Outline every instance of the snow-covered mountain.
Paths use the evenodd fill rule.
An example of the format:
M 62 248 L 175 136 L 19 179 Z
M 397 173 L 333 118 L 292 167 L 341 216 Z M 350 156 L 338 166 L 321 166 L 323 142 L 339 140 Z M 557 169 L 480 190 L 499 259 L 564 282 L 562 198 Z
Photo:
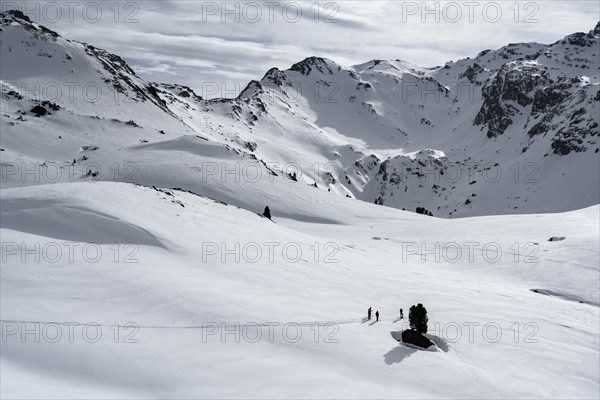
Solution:
M 270 69 L 261 80 L 250 82 L 237 98 L 205 100 L 189 86 L 145 82 L 120 57 L 87 44 L 69 40 L 14 11 L 0 14 L 0 159 L 2 169 L 0 199 L 1 272 L 0 277 L 0 397 L 5 398 L 567 398 L 597 398 L 600 379 L 599 195 L 598 191 L 599 27 L 587 34 L 574 34 L 552 45 L 519 43 L 431 69 L 400 61 L 373 61 L 346 68 L 323 58 L 308 58 L 286 70 Z M 393 335 L 408 327 L 398 311 L 422 302 L 429 309 L 429 338 L 436 344 L 426 352 L 396 341 Z M 381 314 L 378 322 L 365 319 L 368 306 Z M 260 216 L 266 205 L 273 220 Z
M 415 212 L 420 206 L 440 217 L 492 214 L 565 211 L 599 203 L 598 171 L 599 57 L 600 24 L 587 34 L 576 33 L 550 45 L 531 43 L 512 44 L 498 50 L 481 52 L 477 57 L 448 63 L 443 67 L 423 68 L 401 60 L 377 60 L 345 68 L 330 60 L 311 56 L 284 71 L 273 68 L 259 81 L 251 81 L 236 99 L 204 100 L 187 86 L 146 83 L 119 57 L 84 43 L 67 40 L 15 12 L 2 14 L 2 94 L 3 162 L 37 163 L 57 162 L 69 169 L 74 162 L 92 161 L 104 169 L 134 162 L 140 184 L 161 185 L 167 177 L 171 184 L 244 207 L 258 206 L 266 193 L 280 192 L 278 177 L 293 183 L 317 186 L 316 190 Z M 255 201 L 239 202 L 239 196 L 232 196 L 229 188 L 218 190 L 212 175 L 196 183 L 181 169 L 201 171 L 204 164 L 214 161 L 214 147 L 227 157 L 226 166 L 260 170 L 261 182 L 234 182 L 242 191 L 256 192 Z M 143 161 L 160 154 L 161 174 Z M 122 180 L 121 174 L 102 173 L 98 180 Z M 8 186 L 24 184 L 17 173 L 8 176 Z M 31 110 L 37 105 L 50 112 L 38 117 Z M 218 166 L 219 181 L 229 167 Z M 31 145 L 41 140 L 48 144 L 42 149 Z M 85 179 L 86 170 L 79 172 L 78 179 Z M 61 139 L 48 132 L 62 132 Z M 296 180 L 289 178 L 295 170 Z

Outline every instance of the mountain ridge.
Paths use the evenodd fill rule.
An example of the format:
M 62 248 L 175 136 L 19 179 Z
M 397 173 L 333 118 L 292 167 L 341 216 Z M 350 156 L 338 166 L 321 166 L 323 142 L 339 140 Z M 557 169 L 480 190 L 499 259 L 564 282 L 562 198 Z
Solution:
M 244 159 L 252 159 L 263 167 L 276 163 L 285 167 L 265 168 L 283 177 L 292 174 L 284 169 L 293 164 L 301 182 L 340 196 L 411 211 L 424 207 L 436 216 L 449 217 L 504 213 L 561 211 L 598 204 L 598 182 L 594 182 L 598 148 L 599 78 L 593 44 L 600 40 L 600 23 L 589 33 L 575 33 L 551 44 L 523 43 L 513 44 L 433 68 L 425 68 L 400 60 L 373 60 L 347 68 L 323 57 L 308 57 L 285 70 L 270 68 L 260 80 L 250 81 L 237 97 L 206 100 L 184 85 L 149 83 L 140 78 L 121 57 L 84 43 L 68 40 L 22 17 L 18 12 L 2 13 L 3 59 L 23 67 L 15 68 L 3 61 L 3 101 L 9 105 L 1 120 L 9 132 L 4 159 L 17 160 L 32 150 L 23 149 L 16 133 L 23 110 L 40 104 L 44 94 L 23 90 L 28 85 L 75 81 L 97 87 L 105 96 L 93 103 L 79 92 L 67 102 L 64 95 L 55 102 L 74 117 L 70 124 L 89 125 L 90 132 L 113 131 L 117 120 L 126 132 L 144 136 L 140 141 L 170 140 L 181 135 L 200 136 Z M 24 41 L 24 35 L 30 35 L 34 50 L 15 53 L 10 48 Z M 214 187 L 178 186 L 220 198 Z M 495 181 L 484 175 L 493 169 L 502 173 L 505 181 Z M 534 165 L 533 180 L 524 181 L 525 166 Z M 576 199 L 563 195 L 564 189 L 583 194 Z M 447 177 L 457 168 L 462 175 L 456 182 Z M 43 123 L 64 123 L 47 116 Z M 156 177 L 147 176 L 147 184 L 155 184 Z M 39 152 L 30 159 L 48 159 Z M 223 191 L 221 200 L 233 201 Z M 16 25 L 22 26 L 27 34 L 18 32 Z M 100 118 L 90 126 L 90 116 Z M 261 193 L 251 203 L 259 203 Z

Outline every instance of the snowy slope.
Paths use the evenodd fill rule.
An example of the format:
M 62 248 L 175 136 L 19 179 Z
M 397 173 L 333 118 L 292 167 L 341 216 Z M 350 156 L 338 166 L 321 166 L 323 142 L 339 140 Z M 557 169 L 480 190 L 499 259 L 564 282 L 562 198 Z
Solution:
M 2 343 L 2 397 L 178 397 L 350 397 L 354 398 L 511 397 L 594 398 L 598 390 L 598 207 L 562 214 L 484 217 L 454 220 L 443 220 L 371 205 L 346 208 L 347 202 L 323 206 L 337 224 L 307 223 L 275 216 L 276 224 L 247 211 L 183 192 L 158 190 L 121 183 L 77 183 L 2 190 L 2 232 L 3 242 L 37 244 L 50 250 L 40 263 L 21 250 L 11 253 L 2 267 L 2 317 L 4 325 L 20 321 L 100 323 L 103 337 L 94 344 L 83 339 L 83 327 L 75 327 L 73 344 L 68 341 L 66 325 L 61 341 L 35 343 L 31 333 L 23 343 L 17 333 Z M 402 328 L 397 311 L 420 301 L 428 308 L 430 334 L 439 337 L 436 351 L 418 351 L 398 344 L 389 334 Z M 450 242 L 480 242 L 472 262 L 465 255 L 459 262 L 407 253 L 403 244 L 424 242 L 427 249 Z M 484 260 L 481 247 L 492 240 L 504 248 L 504 255 L 495 263 Z M 234 249 L 237 242 L 243 248 L 254 242 L 263 252 L 260 258 L 250 250 L 236 262 L 233 254 L 222 256 L 221 249 Z M 79 243 L 71 260 L 65 255 L 50 263 L 56 248 L 67 251 L 65 241 Z M 88 242 L 103 253 L 97 262 L 87 261 L 81 249 Z M 525 262 L 525 243 L 540 243 L 535 262 Z M 369 304 L 381 313 L 380 323 L 363 322 Z M 293 250 L 286 257 L 281 250 L 291 242 L 303 252 L 297 262 Z M 520 244 L 520 261 L 516 263 L 510 249 L 516 241 Z M 203 251 L 207 242 L 221 245 L 219 252 Z M 278 243 L 271 261 L 264 243 Z M 121 324 L 119 343 L 114 343 L 114 323 Z M 563 242 L 547 242 L 549 235 L 567 236 Z M 141 327 L 138 332 L 124 328 L 129 321 Z M 549 290 L 553 297 L 534 292 L 530 289 Z M 113 241 L 119 243 L 120 253 L 115 257 Z M 469 339 L 469 323 L 478 323 Z M 255 324 L 263 324 L 259 341 Z M 123 342 L 130 333 L 137 343 Z M 315 261 L 315 243 L 321 251 Z M 231 333 L 222 337 L 221 327 Z M 352 209 L 364 217 L 352 216 Z M 495 343 L 498 328 L 502 336 Z M 333 252 L 325 244 L 334 243 Z M 92 327 L 88 337 L 96 337 Z

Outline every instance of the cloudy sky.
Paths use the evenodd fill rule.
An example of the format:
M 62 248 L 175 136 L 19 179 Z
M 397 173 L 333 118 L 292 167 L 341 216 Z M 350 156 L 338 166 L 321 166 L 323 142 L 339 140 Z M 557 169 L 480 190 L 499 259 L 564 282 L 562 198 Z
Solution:
M 2 1 L 2 10 L 18 8 L 37 21 L 67 38 L 87 42 L 120 55 L 146 80 L 185 84 L 206 97 L 224 96 L 233 98 L 251 79 L 260 79 L 270 67 L 286 68 L 308 56 L 316 55 L 333 59 L 340 64 L 348 66 L 374 59 L 401 59 L 425 66 L 443 65 L 447 61 L 476 55 L 480 50 L 500 47 L 508 43 L 533 41 L 551 43 L 571 33 L 592 30 L 600 18 L 599 1 L 467 1 L 444 2 L 356 0 L 344 1 L 199 1 L 195 0 L 107 1 Z

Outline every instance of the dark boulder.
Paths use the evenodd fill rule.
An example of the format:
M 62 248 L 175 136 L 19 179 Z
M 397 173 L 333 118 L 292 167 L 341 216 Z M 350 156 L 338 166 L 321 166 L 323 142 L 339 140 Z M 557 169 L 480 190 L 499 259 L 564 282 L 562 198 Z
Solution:
M 401 335 L 403 343 L 411 344 L 423 348 L 428 348 L 434 344 L 428 338 L 417 332 L 413 330 L 404 330 Z
M 36 116 L 43 116 L 47 114 L 47 110 L 43 107 L 39 105 L 37 105 L 30 110 L 31 113 L 36 114 Z
M 433 216 L 432 212 L 423 207 L 417 207 L 416 209 L 416 213 L 431 216 Z
M 41 104 L 42 106 L 47 107 L 54 111 L 58 111 L 60 110 L 60 106 L 57 104 L 47 101 L 43 101 Z
M 547 240 L 551 242 L 556 241 L 561 241 L 565 239 L 565 237 L 551 237 L 551 238 Z

